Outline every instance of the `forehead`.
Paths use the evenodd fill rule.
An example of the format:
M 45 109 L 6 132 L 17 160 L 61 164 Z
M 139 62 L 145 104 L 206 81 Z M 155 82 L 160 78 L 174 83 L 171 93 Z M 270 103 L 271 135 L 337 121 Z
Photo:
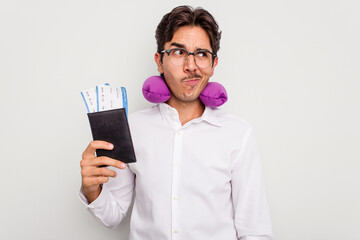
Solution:
M 183 26 L 176 30 L 174 34 L 172 39 L 169 42 L 165 43 L 165 49 L 170 48 L 171 44 L 175 43 L 183 45 L 186 49 L 190 51 L 194 51 L 197 49 L 207 49 L 211 51 L 211 46 L 209 37 L 206 31 L 202 28 L 198 26 Z

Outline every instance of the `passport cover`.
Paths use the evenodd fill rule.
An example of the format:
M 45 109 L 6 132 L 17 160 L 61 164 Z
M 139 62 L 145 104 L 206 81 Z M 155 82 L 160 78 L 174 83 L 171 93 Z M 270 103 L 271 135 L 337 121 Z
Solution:
M 119 160 L 125 163 L 129 163 L 136 162 L 136 159 L 132 141 L 129 127 L 126 114 L 125 108 L 116 109 L 98 112 L 88 113 L 88 116 L 92 133 L 93 139 L 96 140 L 102 140 L 113 144 L 114 146 L 113 150 L 97 149 L 96 152 L 97 156 L 107 156 L 114 159 Z

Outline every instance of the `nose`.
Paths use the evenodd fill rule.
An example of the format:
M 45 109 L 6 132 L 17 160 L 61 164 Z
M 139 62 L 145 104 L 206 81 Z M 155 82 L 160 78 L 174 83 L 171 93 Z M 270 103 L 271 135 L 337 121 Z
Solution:
M 192 72 L 196 71 L 197 67 L 197 66 L 195 62 L 195 56 L 193 55 L 188 55 L 186 60 L 184 64 L 184 71 L 187 72 Z

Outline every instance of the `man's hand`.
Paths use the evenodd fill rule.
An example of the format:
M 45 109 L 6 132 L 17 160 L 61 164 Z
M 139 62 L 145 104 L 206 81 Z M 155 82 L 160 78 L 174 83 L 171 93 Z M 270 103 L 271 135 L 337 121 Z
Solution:
M 100 167 L 98 166 L 106 165 L 115 167 L 121 169 L 126 169 L 126 164 L 122 162 L 105 156 L 97 157 L 95 155 L 95 150 L 100 149 L 113 150 L 113 145 L 109 143 L 104 141 L 100 141 L 96 140 L 91 142 L 83 153 L 81 163 L 80 161 L 82 180 L 82 186 L 81 188 L 89 203 L 93 202 L 101 193 L 101 185 L 109 180 L 109 177 L 116 177 L 116 172 L 105 167 Z

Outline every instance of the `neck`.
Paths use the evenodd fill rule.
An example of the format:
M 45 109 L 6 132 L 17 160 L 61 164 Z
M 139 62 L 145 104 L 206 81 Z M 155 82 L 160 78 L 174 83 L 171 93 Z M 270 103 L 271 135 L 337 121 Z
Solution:
M 167 102 L 168 105 L 176 109 L 178 112 L 181 124 L 183 125 L 188 122 L 192 120 L 201 116 L 202 116 L 203 112 L 204 112 L 205 108 L 204 104 L 198 99 L 194 101 L 189 102 L 177 101 L 172 97 Z

